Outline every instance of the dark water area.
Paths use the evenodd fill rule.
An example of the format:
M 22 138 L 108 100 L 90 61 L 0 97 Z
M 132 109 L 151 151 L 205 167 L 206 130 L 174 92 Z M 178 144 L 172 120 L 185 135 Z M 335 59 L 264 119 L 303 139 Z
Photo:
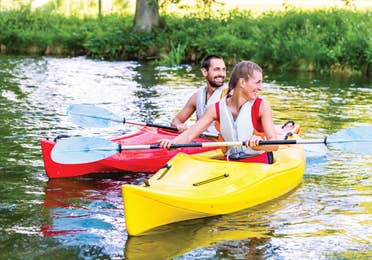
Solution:
M 143 173 L 98 174 L 66 179 L 48 179 L 44 170 L 40 147 L 40 139 L 44 137 L 55 137 L 59 134 L 108 137 L 135 130 L 137 126 L 120 124 L 107 128 L 82 128 L 72 123 L 66 115 L 67 105 L 78 103 L 87 103 L 103 107 L 132 121 L 168 124 L 193 92 L 204 84 L 199 68 L 186 65 L 175 68 L 160 67 L 132 62 L 110 62 L 83 58 L 62 58 L 0 56 L 0 259 L 224 259 L 369 259 L 372 254 L 371 225 L 372 161 L 371 155 L 360 153 L 350 153 L 330 146 L 326 148 L 322 145 L 307 146 L 308 162 L 302 185 L 287 195 L 268 203 L 232 214 L 171 224 L 161 228 L 157 234 L 140 237 L 128 237 L 125 225 L 120 185 L 151 176 Z M 265 72 L 264 89 L 261 95 L 270 102 L 276 123 L 283 123 L 290 118 L 300 124 L 302 138 L 321 138 L 347 128 L 372 124 L 372 79 L 351 77 L 344 75 L 329 77 L 319 75 Z

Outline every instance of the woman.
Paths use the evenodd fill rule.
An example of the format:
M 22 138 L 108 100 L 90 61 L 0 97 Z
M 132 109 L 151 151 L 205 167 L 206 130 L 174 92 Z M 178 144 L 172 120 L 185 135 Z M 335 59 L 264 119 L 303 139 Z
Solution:
M 172 140 L 160 140 L 161 147 L 169 149 L 171 144 L 184 143 L 189 143 L 206 129 L 215 119 L 216 123 L 216 128 L 220 131 L 221 141 L 246 141 L 246 147 L 228 147 L 225 153 L 225 159 L 230 160 L 236 160 L 248 162 L 273 163 L 272 151 L 278 150 L 278 145 L 259 146 L 259 141 L 264 139 L 271 140 L 277 138 L 272 116 L 272 111 L 268 102 L 260 98 L 258 94 L 262 89 L 262 69 L 256 63 L 249 61 L 243 61 L 236 65 L 231 73 L 229 84 L 229 94 L 215 105 L 208 108 L 203 117 L 187 130 Z

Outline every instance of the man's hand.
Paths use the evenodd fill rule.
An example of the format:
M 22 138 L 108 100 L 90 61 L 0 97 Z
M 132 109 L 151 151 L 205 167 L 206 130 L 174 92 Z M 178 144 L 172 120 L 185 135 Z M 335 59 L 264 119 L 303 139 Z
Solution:
M 181 133 L 185 131 L 189 128 L 187 124 L 185 123 L 180 123 L 182 124 L 178 124 L 176 127 L 179 133 Z

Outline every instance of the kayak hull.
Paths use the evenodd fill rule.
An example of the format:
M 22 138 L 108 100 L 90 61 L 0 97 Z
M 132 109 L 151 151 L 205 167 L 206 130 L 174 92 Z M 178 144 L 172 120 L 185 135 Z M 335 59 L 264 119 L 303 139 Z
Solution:
M 107 158 L 95 162 L 79 164 L 62 164 L 55 162 L 51 159 L 51 152 L 58 139 L 52 139 L 46 138 L 41 140 L 41 147 L 44 166 L 46 173 L 49 178 L 59 178 L 74 177 L 92 173 L 103 173 L 126 172 L 137 172 L 154 173 L 167 163 L 167 161 L 180 152 L 191 154 L 216 150 L 212 147 L 208 148 L 194 147 L 196 148 L 183 148 L 171 150 L 160 149 L 130 150 L 119 152 Z M 173 139 L 178 133 L 151 127 L 144 127 L 134 132 L 109 139 L 119 144 L 126 145 L 151 144 L 157 143 L 162 139 Z M 203 138 L 196 138 L 195 142 L 207 142 L 211 140 Z
M 160 170 L 148 180 L 149 186 L 122 185 L 122 187 L 126 227 L 129 235 L 139 235 L 156 227 L 175 222 L 191 219 L 230 213 L 255 206 L 262 203 L 272 200 L 285 194 L 297 187 L 302 181 L 306 162 L 303 147 L 299 145 L 281 146 L 279 150 L 274 153 L 275 164 L 245 163 L 210 159 L 194 155 L 178 154 L 168 162 L 168 168 Z

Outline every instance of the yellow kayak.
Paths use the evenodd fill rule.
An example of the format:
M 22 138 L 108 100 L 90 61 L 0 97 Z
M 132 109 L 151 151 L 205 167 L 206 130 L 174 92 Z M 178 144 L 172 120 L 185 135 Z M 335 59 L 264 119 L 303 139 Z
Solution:
M 301 183 L 306 163 L 304 151 L 302 145 L 281 145 L 278 151 L 274 152 L 274 163 L 270 165 L 257 163 L 247 163 L 212 159 L 202 156 L 179 153 L 167 163 L 168 167 L 161 169 L 149 179 L 147 185 L 140 186 L 130 185 L 123 185 L 122 187 L 126 228 L 129 235 L 135 236 L 159 226 L 175 222 L 186 220 L 230 213 L 251 207 L 274 199 L 292 190 Z M 217 150 L 215 152 L 222 156 L 222 152 Z M 214 158 L 219 156 L 208 154 Z

